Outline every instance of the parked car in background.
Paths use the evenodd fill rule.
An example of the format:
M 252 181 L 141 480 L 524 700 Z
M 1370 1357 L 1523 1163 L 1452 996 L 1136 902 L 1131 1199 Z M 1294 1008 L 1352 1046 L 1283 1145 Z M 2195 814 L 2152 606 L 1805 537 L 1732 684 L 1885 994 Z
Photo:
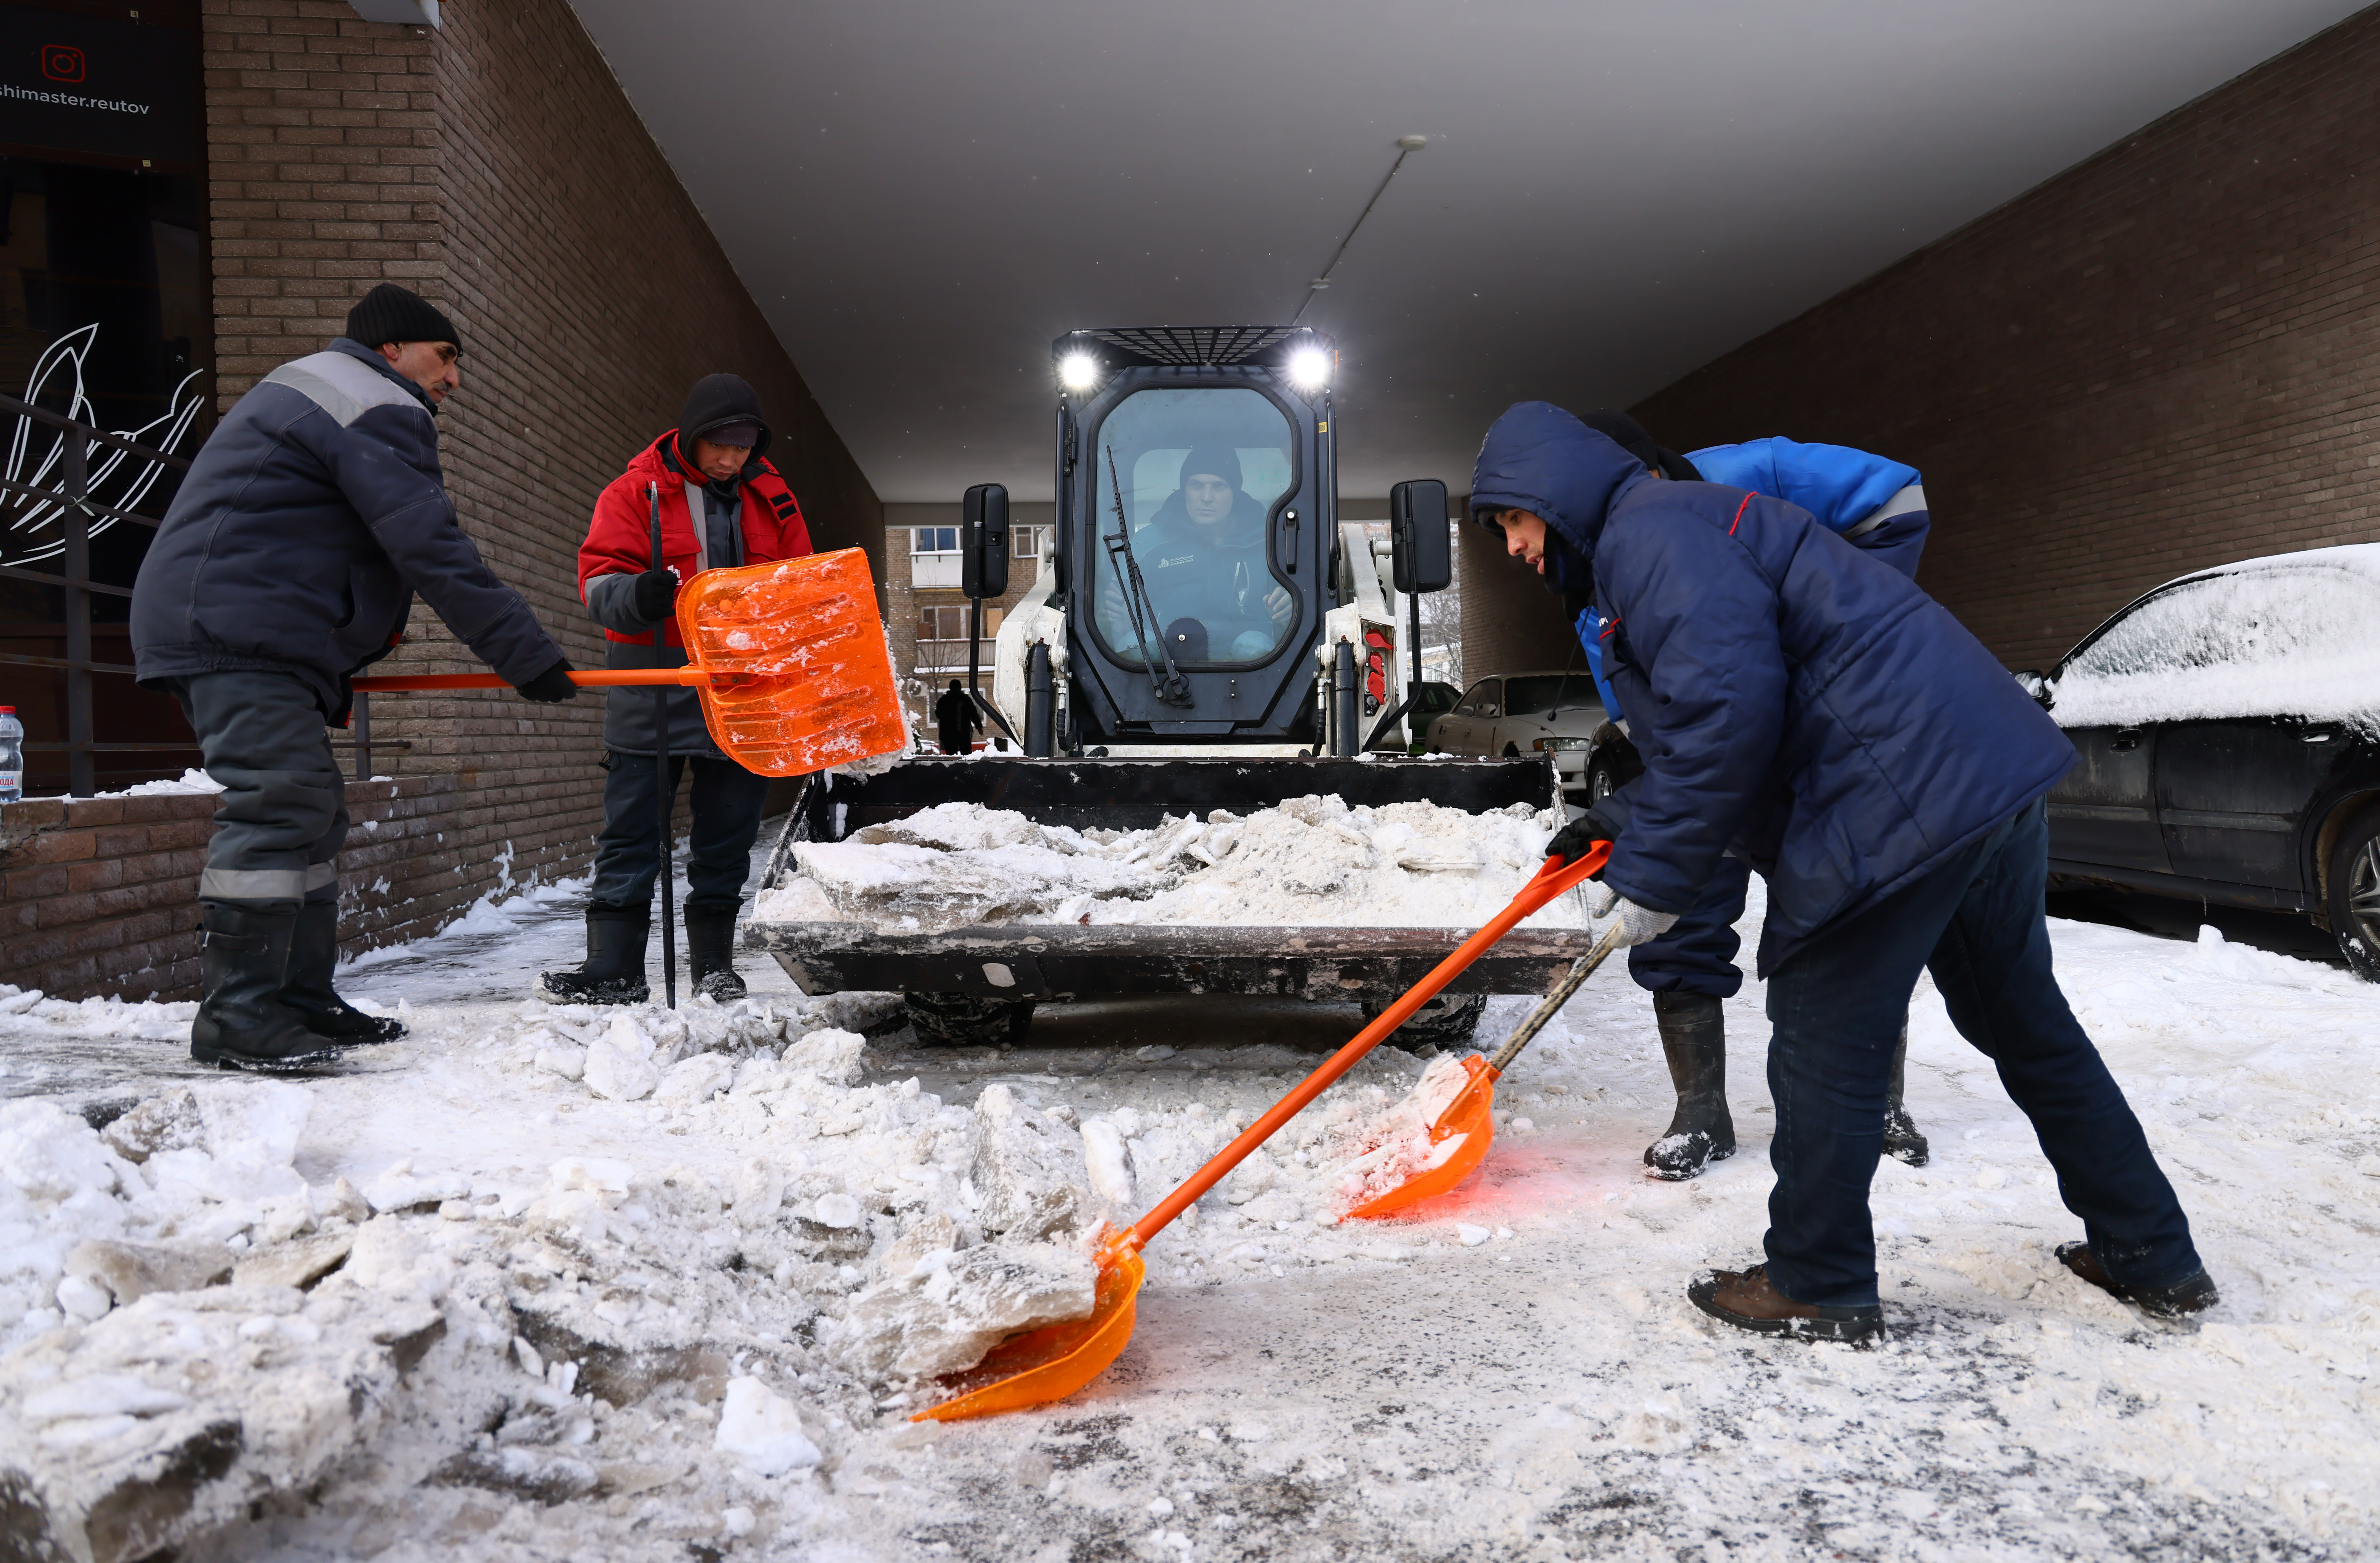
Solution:
M 2047 800 L 2053 883 L 2106 885 L 2230 905 L 2301 913 L 2328 930 L 2359 974 L 2380 982 L 2380 544 L 2358 544 L 2252 559 L 2184 576 L 2143 596 L 2082 640 L 2048 676 L 2018 674 L 2074 742 L 2080 761 Z
M 1587 751 L 1597 729 L 1608 726 L 1605 711 L 1591 677 L 1583 670 L 1499 675 L 1478 680 L 1465 690 L 1451 710 L 1431 724 L 1427 739 L 1428 751 L 1487 757 L 1512 756 L 1550 751 L 1565 790 L 1585 788 Z

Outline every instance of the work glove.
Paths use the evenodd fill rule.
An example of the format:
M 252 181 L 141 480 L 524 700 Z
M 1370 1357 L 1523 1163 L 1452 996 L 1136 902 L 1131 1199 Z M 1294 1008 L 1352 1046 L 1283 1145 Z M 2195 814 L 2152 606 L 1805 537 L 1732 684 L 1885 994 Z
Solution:
M 1567 861 L 1585 856 L 1597 842 L 1607 842 L 1615 838 L 1617 832 L 1608 822 L 1591 811 L 1563 826 L 1549 841 L 1546 849 L 1547 856 Z
M 676 570 L 670 567 L 658 567 L 638 575 L 634 590 L 634 604 L 638 617 L 649 622 L 658 622 L 668 617 L 680 582 Z
M 1614 947 L 1626 948 L 1642 945 L 1665 934 L 1680 920 L 1681 913 L 1661 911 L 1640 905 L 1600 881 L 1592 881 L 1584 889 L 1585 909 L 1590 918 L 1599 922 L 1614 920 L 1619 934 Z
M 558 661 L 540 674 L 516 687 L 522 697 L 533 702 L 554 703 L 576 700 L 580 690 L 569 677 L 572 667 L 565 658 Z

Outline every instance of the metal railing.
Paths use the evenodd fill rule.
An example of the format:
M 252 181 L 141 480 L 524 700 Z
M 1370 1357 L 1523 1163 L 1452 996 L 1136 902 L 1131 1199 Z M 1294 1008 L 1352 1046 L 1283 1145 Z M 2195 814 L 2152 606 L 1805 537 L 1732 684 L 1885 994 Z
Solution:
M 91 522 L 130 522 L 154 530 L 161 519 L 94 501 L 90 495 L 89 448 L 94 444 L 117 453 L 111 469 L 127 457 L 158 469 L 187 472 L 190 460 L 11 397 L 0 396 L 0 413 L 59 429 L 58 482 L 52 487 L 0 477 L 0 493 L 42 502 L 42 509 L 55 508 L 62 545 L 55 553 L 60 567 L 56 574 L 0 564 L 0 576 L 58 589 L 64 597 L 63 627 L 66 654 L 63 658 L 0 652 L 0 663 L 65 671 L 67 686 L 67 741 L 29 741 L 28 751 L 67 753 L 70 794 L 83 798 L 96 791 L 96 754 L 196 750 L 197 744 L 163 741 L 104 743 L 94 741 L 92 675 L 132 676 L 133 665 L 93 660 L 91 603 L 94 594 L 130 598 L 131 589 L 92 580 L 91 570 Z M 154 475 L 136 470 L 135 495 L 146 493 Z M 40 476 L 51 470 L 46 460 L 33 475 Z

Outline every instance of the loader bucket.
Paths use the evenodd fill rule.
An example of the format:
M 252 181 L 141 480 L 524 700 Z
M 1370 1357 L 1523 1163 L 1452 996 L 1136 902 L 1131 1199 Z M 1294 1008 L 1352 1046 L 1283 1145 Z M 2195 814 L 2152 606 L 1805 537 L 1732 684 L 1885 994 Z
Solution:
M 713 677 L 696 685 L 708 727 L 717 742 L 748 770 L 766 775 L 802 775 L 906 748 L 908 737 L 866 554 L 855 547 L 788 561 L 703 571 L 679 591 L 674 612 L 692 665 Z

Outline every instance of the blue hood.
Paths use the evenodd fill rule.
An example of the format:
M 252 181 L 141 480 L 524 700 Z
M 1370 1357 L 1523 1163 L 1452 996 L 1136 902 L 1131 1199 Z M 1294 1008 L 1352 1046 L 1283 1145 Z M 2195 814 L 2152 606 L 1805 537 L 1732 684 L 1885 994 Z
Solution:
M 1550 539 L 1564 546 L 1548 550 L 1548 577 L 1563 589 L 1588 590 L 1596 544 L 1611 507 L 1633 484 L 1646 480 L 1644 465 L 1609 438 L 1587 427 L 1570 412 L 1544 401 L 1516 403 L 1499 418 L 1487 433 L 1475 466 L 1469 502 L 1475 519 L 1493 528 L 1492 511 L 1524 509 L 1547 521 Z

